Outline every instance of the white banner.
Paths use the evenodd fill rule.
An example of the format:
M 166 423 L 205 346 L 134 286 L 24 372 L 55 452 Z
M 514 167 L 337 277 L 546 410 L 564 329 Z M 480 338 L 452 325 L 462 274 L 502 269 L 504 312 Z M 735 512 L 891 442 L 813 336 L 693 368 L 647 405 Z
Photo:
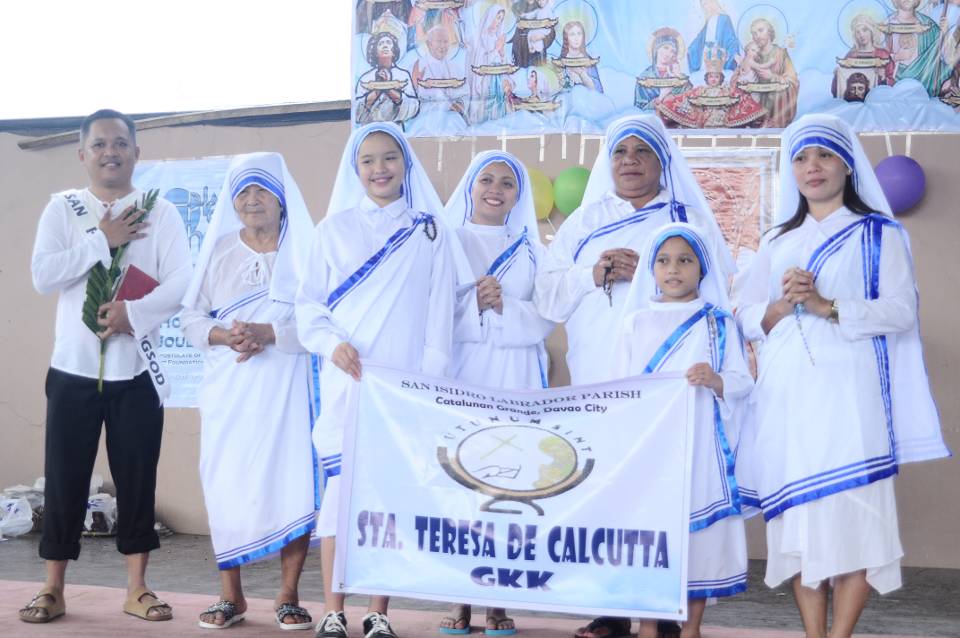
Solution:
M 686 619 L 688 508 L 694 396 L 686 381 L 678 375 L 652 375 L 590 386 L 558 388 L 532 392 L 495 390 L 365 364 L 358 390 L 355 418 L 348 419 L 345 437 L 334 588 L 344 592 L 392 595 L 511 608 L 634 617 Z
M 134 174 L 134 183 L 143 190 L 160 189 L 160 195 L 176 206 L 181 215 L 187 233 L 192 260 L 196 259 L 231 158 L 226 156 L 187 160 L 139 161 Z M 170 383 L 171 395 L 165 402 L 165 407 L 197 407 L 197 389 L 202 378 L 203 362 L 202 354 L 189 344 L 180 329 L 180 317 L 179 313 L 161 325 L 159 342 L 155 344 L 159 361 Z

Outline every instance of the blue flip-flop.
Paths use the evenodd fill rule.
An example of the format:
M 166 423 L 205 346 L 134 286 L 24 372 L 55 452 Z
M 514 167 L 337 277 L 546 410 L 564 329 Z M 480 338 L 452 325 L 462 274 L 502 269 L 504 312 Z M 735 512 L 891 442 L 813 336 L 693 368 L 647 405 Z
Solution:
M 470 622 L 471 618 L 469 614 L 468 615 L 452 616 L 447 616 L 443 619 L 449 619 L 454 621 L 453 624 L 463 621 L 466 626 L 460 629 L 453 627 L 448 628 L 446 627 L 438 627 L 439 633 L 445 635 L 467 635 L 471 633 L 471 629 Z
M 504 629 L 493 629 L 485 628 L 483 633 L 487 636 L 511 636 L 517 634 L 518 630 L 516 628 Z M 486 618 L 488 622 L 492 619 L 498 624 L 508 620 L 512 621 L 513 619 L 507 616 L 499 618 Z

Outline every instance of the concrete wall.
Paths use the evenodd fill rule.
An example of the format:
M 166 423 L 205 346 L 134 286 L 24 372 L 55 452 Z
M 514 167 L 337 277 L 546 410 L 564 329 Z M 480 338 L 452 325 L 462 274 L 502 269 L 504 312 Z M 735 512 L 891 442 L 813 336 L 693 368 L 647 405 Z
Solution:
M 39 296 L 31 287 L 29 263 L 38 217 L 51 192 L 85 184 L 85 175 L 72 145 L 37 151 L 21 151 L 14 136 L 0 133 L 0 190 L 5 204 L 0 208 L 0 297 L 3 301 L 0 337 L 0 487 L 31 482 L 42 473 L 44 422 L 43 381 L 52 347 L 55 295 Z M 955 162 L 960 153 L 960 136 L 916 136 L 911 153 L 925 168 L 928 178 L 927 197 L 920 207 L 902 220 L 911 233 L 922 297 L 921 318 L 928 368 L 949 446 L 960 451 L 960 395 L 957 382 L 960 371 L 960 341 L 955 337 L 960 301 L 954 291 L 960 290 L 960 221 L 955 202 L 960 201 L 960 184 Z M 324 213 L 339 158 L 350 130 L 345 122 L 270 128 L 240 128 L 192 126 L 147 130 L 138 136 L 143 159 L 190 158 L 264 150 L 283 153 L 316 219 Z M 954 459 L 904 467 L 897 482 L 902 536 L 908 565 L 960 568 L 960 463 Z M 206 533 L 206 517 L 197 473 L 200 425 L 196 410 L 168 408 L 159 476 L 158 505 L 159 518 L 177 532 Z M 442 197 L 447 197 L 459 180 L 474 152 L 498 146 L 499 140 L 482 138 L 456 141 L 414 140 L 414 147 Z M 568 156 L 563 160 L 561 137 L 548 137 L 541 169 L 551 177 L 578 161 L 580 138 L 569 135 Z M 511 140 L 508 148 L 530 165 L 538 165 L 540 148 L 537 140 Z M 564 343 L 562 330 L 550 340 L 554 366 L 550 376 L 557 384 L 568 378 L 561 359 Z M 750 525 L 751 556 L 760 557 L 764 554 L 762 524 L 755 520 Z M 887 154 L 882 138 L 867 138 L 867 150 L 876 162 Z M 599 143 L 587 141 L 586 163 L 591 164 Z M 109 478 L 103 449 L 96 470 Z

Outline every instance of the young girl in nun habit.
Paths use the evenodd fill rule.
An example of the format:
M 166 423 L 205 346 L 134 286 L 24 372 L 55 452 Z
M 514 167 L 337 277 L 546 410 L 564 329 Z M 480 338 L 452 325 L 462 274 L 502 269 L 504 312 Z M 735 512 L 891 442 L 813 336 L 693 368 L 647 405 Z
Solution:
M 688 569 L 688 619 L 682 626 L 681 637 L 698 638 L 707 599 L 734 595 L 746 589 L 747 554 L 740 499 L 734 474 L 739 425 L 737 420 L 739 403 L 750 393 L 753 384 L 726 291 L 726 278 L 718 268 L 717 257 L 710 251 L 703 233 L 687 223 L 668 223 L 654 233 L 632 283 L 625 302 L 615 364 L 620 377 L 673 371 L 684 373 L 689 384 L 697 387 L 692 459 Z M 657 621 L 641 619 L 640 638 L 657 638 Z
M 454 307 L 455 269 L 447 233 L 434 215 L 441 211 L 439 199 L 399 128 L 390 122 L 359 127 L 350 137 L 339 168 L 326 218 L 317 227 L 296 303 L 298 333 L 304 346 L 324 357 L 320 373 L 321 407 L 313 437 L 324 474 L 325 488 L 316 534 L 322 538 L 321 548 L 326 614 L 317 626 L 317 638 L 346 638 L 345 595 L 331 591 L 343 436 L 350 391 L 362 376 L 361 358 L 384 365 L 439 376 L 446 375 L 450 358 Z M 373 596 L 362 624 L 365 638 L 395 638 L 386 615 L 388 597 Z
M 445 211 L 447 224 L 454 228 L 470 266 L 472 283 L 458 299 L 454 335 L 453 377 L 469 383 L 496 388 L 529 389 L 546 387 L 547 359 L 543 341 L 554 325 L 539 316 L 532 301 L 535 272 L 542 251 L 529 176 L 519 159 L 505 151 L 487 151 L 477 155 L 448 201 Z M 449 615 L 441 620 L 439 633 L 457 635 L 470 634 L 471 605 L 455 605 Z M 485 635 L 505 636 L 517 633 L 513 621 L 502 608 L 487 608 Z
M 768 556 L 765 581 L 771 588 L 790 580 L 807 636 L 827 636 L 828 585 L 833 584 L 833 619 L 830 637 L 851 636 L 872 587 L 882 594 L 900 587 L 900 543 L 893 483 L 899 464 L 948 456 L 923 363 L 918 326 L 918 296 L 907 232 L 896 222 L 858 138 L 837 117 L 808 114 L 791 125 L 782 135 L 780 200 L 775 227 L 764 237 L 742 285 L 737 315 L 747 339 L 760 342 L 757 382 L 737 461 L 744 503 L 761 508 L 766 522 Z

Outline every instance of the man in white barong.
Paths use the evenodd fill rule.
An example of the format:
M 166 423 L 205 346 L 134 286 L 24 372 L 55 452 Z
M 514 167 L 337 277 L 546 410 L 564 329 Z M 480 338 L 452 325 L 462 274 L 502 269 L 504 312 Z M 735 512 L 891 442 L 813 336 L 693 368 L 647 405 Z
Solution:
M 651 114 L 621 118 L 608 127 L 604 144 L 593 168 L 581 205 L 561 226 L 538 272 L 534 299 L 541 315 L 550 321 L 565 322 L 568 341 L 567 361 L 573 385 L 610 380 L 614 338 L 621 315 L 621 306 L 638 263 L 638 254 L 653 231 L 669 221 L 687 221 L 702 230 L 718 256 L 720 270 L 728 274 L 733 271 L 733 263 L 711 211 L 691 171 L 659 119 Z
M 332 591 L 332 575 L 335 553 L 344 426 L 350 417 L 351 399 L 362 376 L 362 360 L 443 377 L 449 368 L 454 310 L 455 269 L 449 230 L 437 216 L 443 208 L 426 174 L 396 124 L 370 124 L 353 131 L 344 152 L 325 219 L 317 226 L 296 303 L 297 328 L 302 343 L 311 351 L 321 355 L 321 411 L 314 430 L 314 444 L 319 454 L 325 485 L 317 532 L 321 538 L 325 615 L 318 624 L 317 638 L 347 638 L 343 594 Z M 372 596 L 362 625 L 365 638 L 396 638 L 387 616 L 388 597 Z
M 200 472 L 213 545 L 221 582 L 221 599 L 200 615 L 200 628 L 224 629 L 244 619 L 247 608 L 241 581 L 240 566 L 281 555 L 281 588 L 275 600 L 276 622 L 284 629 L 312 629 L 311 615 L 299 605 L 298 584 L 319 507 L 319 479 L 310 438 L 318 392 L 314 377 L 316 364 L 298 340 L 293 304 L 312 236 L 312 221 L 301 194 L 278 153 L 255 153 L 238 156 L 231 162 L 199 255 L 192 280 L 183 301 L 182 327 L 189 341 L 204 354 L 204 375 L 199 392 L 201 435 Z
M 860 140 L 843 121 L 828 115 L 806 115 L 787 128 L 782 135 L 778 225 L 765 235 L 746 275 L 738 301 L 737 317 L 748 340 L 759 342 L 758 377 L 738 456 L 738 480 L 745 503 L 761 509 L 766 523 L 767 551 L 766 584 L 772 588 L 790 580 L 807 636 L 827 636 L 828 587 L 833 586 L 831 638 L 851 637 L 872 588 L 883 594 L 901 587 L 901 549 L 893 481 L 900 464 L 948 456 L 924 365 L 918 325 L 918 294 L 907 232 L 895 220 Z
M 159 198 L 144 221 L 133 211 L 143 206 L 145 193 L 132 185 L 132 175 L 139 156 L 134 123 L 128 116 L 106 108 L 87 117 L 81 126 L 79 158 L 88 173 L 89 187 L 54 194 L 41 215 L 31 265 L 34 286 L 39 293 L 58 292 L 54 350 L 46 381 L 45 510 L 39 553 L 46 562 L 46 580 L 40 592 L 18 614 L 24 622 L 45 623 L 65 614 L 64 591 L 67 560 L 77 560 L 90 483 L 102 428 L 107 427 L 106 448 L 117 493 L 117 549 L 126 556 L 127 588 L 124 612 L 150 621 L 172 619 L 172 609 L 144 585 L 149 552 L 159 547 L 154 514 L 156 475 L 163 423 L 162 401 L 169 393 L 169 384 L 154 359 L 159 326 L 176 312 L 190 276 L 190 257 L 183 223 L 175 206 Z M 108 269 L 118 248 L 127 245 L 120 266 L 134 265 L 159 284 L 138 300 L 107 302 L 97 309 L 97 321 L 103 330 L 96 335 L 83 322 L 82 313 L 90 271 L 98 262 Z M 106 342 L 101 362 L 101 340 Z
M 512 154 L 500 151 L 487 151 L 476 155 L 445 207 L 446 223 L 454 228 L 470 267 L 472 278 L 457 299 L 452 377 L 475 385 L 509 389 L 535 389 L 547 387 L 548 363 L 544 341 L 554 325 L 540 317 L 532 301 L 536 269 L 543 255 L 529 175 L 520 160 Z M 445 634 L 462 635 L 470 632 L 471 605 L 457 604 L 441 621 L 439 631 Z M 501 635 L 516 633 L 514 622 L 502 608 L 487 607 L 485 631 Z

